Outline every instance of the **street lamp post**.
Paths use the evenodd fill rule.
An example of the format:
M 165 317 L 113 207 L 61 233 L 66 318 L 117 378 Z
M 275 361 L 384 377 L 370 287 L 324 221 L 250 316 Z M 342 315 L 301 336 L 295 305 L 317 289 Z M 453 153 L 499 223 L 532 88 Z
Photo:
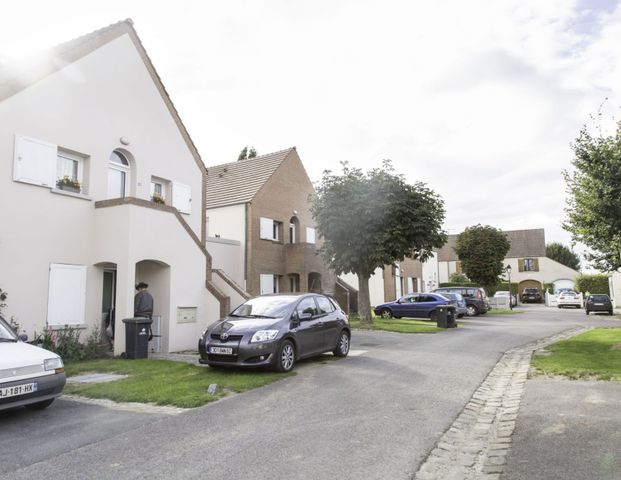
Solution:
M 512 299 L 511 280 L 511 272 L 512 268 L 508 263 L 505 268 L 506 271 L 508 276 L 509 290 L 509 300 L 510 310 L 514 309 L 513 308 Z

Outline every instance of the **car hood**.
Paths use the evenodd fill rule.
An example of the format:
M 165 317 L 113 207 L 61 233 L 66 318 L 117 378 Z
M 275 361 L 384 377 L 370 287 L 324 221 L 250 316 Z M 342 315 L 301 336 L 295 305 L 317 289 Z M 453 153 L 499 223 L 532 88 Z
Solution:
M 43 365 L 44 359 L 57 358 L 58 355 L 47 350 L 19 341 L 21 342 L 0 342 L 0 370 L 35 365 Z
M 241 334 L 269 328 L 274 326 L 282 320 L 282 318 L 263 318 L 241 317 L 226 317 L 226 318 L 216 323 L 209 327 L 209 331 L 212 333 L 220 333 L 224 331 L 228 332 L 230 334 Z

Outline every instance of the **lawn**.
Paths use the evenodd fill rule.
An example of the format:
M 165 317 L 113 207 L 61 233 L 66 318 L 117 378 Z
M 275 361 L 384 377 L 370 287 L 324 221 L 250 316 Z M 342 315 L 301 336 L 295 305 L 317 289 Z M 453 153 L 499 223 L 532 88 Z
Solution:
M 493 308 L 488 311 L 489 316 L 490 315 L 511 315 L 524 313 L 524 311 L 523 310 L 513 309 L 499 309 Z
M 389 319 L 382 319 L 381 317 L 373 316 L 373 323 L 370 328 L 361 325 L 359 316 L 350 316 L 350 324 L 353 329 L 362 329 L 381 330 L 402 333 L 434 333 L 446 330 L 442 328 L 437 328 L 435 320 L 407 319 L 397 319 L 393 318 Z
M 621 328 L 598 328 L 564 341 L 558 342 L 549 346 L 544 350 L 550 354 L 536 355 L 533 359 L 533 366 L 542 373 L 567 376 L 571 378 L 592 377 L 603 380 L 621 380 Z
M 172 405 L 184 408 L 198 407 L 232 392 L 241 392 L 262 386 L 284 378 L 292 374 L 279 374 L 266 371 L 243 371 L 228 369 L 216 369 L 167 360 L 134 360 L 106 359 L 89 361 L 68 363 L 65 367 L 68 376 L 86 373 L 100 372 L 125 374 L 129 377 L 111 382 L 90 384 L 67 384 L 63 392 L 91 398 L 104 398 L 119 402 L 129 402 L 152 403 L 159 405 Z M 221 390 L 215 395 L 208 394 L 207 389 L 210 384 L 218 384 Z

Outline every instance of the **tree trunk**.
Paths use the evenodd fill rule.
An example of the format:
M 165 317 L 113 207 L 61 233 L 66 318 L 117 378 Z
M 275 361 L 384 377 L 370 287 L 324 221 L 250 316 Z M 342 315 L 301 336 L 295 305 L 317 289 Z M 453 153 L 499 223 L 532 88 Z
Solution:
M 359 292 L 358 293 L 358 312 L 360 317 L 361 325 L 364 325 L 368 326 L 372 325 L 372 321 L 370 303 L 369 285 L 369 281 L 370 275 L 367 275 L 358 273 Z

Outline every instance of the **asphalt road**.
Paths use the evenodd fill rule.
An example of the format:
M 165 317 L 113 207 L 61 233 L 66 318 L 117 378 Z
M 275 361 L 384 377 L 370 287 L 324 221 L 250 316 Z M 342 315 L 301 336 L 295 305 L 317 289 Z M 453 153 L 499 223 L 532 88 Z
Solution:
M 352 343 L 353 355 L 345 359 L 301 362 L 294 377 L 175 416 L 120 411 L 61 399 L 44 412 L 17 411 L 0 414 L 0 472 L 8 479 L 118 479 L 148 478 L 255 479 L 320 479 L 333 477 L 347 479 L 410 479 L 442 433 L 446 430 L 505 350 L 580 325 L 612 324 L 606 317 L 586 317 L 582 311 L 532 308 L 520 315 L 495 317 L 488 315 L 464 320 L 460 328 L 433 335 L 410 335 L 381 332 L 354 332 Z

